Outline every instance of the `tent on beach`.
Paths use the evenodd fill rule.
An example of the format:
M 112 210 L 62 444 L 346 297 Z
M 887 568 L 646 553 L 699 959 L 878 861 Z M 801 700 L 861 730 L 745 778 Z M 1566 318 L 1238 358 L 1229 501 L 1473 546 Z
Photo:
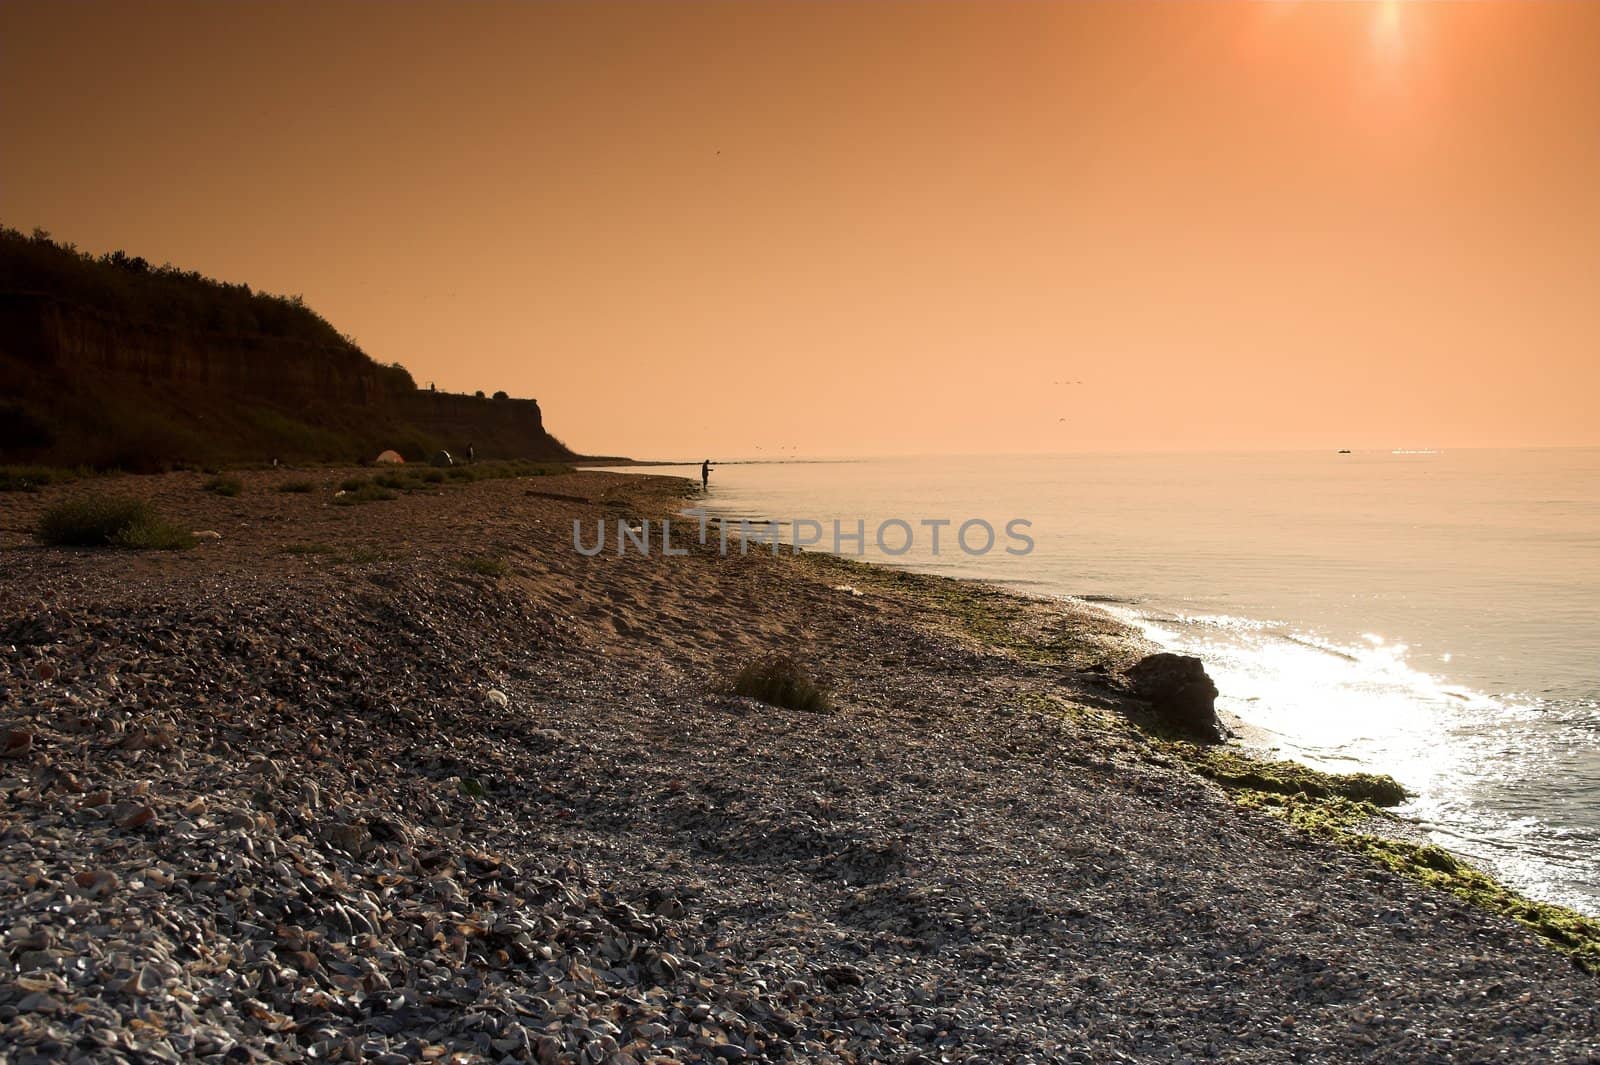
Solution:
M 404 459 L 397 451 L 390 449 L 382 452 L 374 460 L 376 464 L 404 464 Z

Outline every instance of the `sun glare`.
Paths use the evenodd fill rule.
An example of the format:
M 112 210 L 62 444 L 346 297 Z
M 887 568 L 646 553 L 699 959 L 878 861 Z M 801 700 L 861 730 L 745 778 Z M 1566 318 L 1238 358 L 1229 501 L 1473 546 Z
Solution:
M 1357 6 L 1371 10 L 1367 17 L 1367 32 L 1374 58 L 1385 65 L 1397 63 L 1407 52 L 1407 25 L 1409 18 L 1405 8 L 1417 0 L 1361 0 Z M 1266 13 L 1269 22 L 1275 22 L 1292 13 L 1308 11 L 1320 6 L 1326 0 L 1268 0 L 1259 8 Z
M 1375 50 L 1379 58 L 1386 61 L 1395 61 L 1403 55 L 1405 44 L 1403 6 L 1403 0 L 1379 0 L 1374 13 L 1372 27 L 1372 37 Z

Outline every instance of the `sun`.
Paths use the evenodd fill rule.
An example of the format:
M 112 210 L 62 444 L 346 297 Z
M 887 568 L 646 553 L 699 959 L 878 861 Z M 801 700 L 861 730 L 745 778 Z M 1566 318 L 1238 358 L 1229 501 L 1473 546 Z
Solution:
M 1364 11 L 1371 59 L 1379 66 L 1396 67 L 1408 54 L 1414 11 L 1420 0 L 1357 0 L 1353 3 L 1337 5 Z M 1294 13 L 1309 11 L 1326 3 L 1332 4 L 1335 0 L 1264 0 L 1260 7 L 1274 21 Z
M 1396 60 L 1403 54 L 1405 45 L 1405 22 L 1403 11 L 1405 0 L 1378 0 L 1373 17 L 1372 30 L 1373 45 L 1379 57 L 1385 60 Z

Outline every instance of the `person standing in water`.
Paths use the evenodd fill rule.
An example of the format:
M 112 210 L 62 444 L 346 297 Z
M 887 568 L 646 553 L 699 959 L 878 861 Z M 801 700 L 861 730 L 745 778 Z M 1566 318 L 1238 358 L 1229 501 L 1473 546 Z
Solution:
M 709 486 L 709 474 L 712 468 L 711 462 L 707 458 L 701 465 L 702 486 L 703 490 L 707 490 Z

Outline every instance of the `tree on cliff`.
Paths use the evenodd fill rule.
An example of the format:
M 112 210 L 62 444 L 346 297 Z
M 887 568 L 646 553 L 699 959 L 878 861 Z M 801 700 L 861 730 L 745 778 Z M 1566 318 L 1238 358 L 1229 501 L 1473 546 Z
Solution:
M 360 349 L 296 296 L 285 297 L 252 291 L 249 285 L 224 282 L 168 264 L 153 268 L 147 260 L 119 249 L 97 258 L 71 246 L 56 243 L 44 229 L 35 229 L 30 237 L 12 228 L 0 226 L 0 292 L 44 295 L 119 318 L 202 332 L 260 335 L 320 345 Z

